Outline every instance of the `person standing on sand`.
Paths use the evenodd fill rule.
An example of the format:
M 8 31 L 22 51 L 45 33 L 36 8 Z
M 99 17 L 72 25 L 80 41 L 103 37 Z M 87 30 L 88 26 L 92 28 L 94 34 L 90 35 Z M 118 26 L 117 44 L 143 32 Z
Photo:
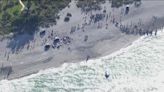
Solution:
M 155 31 L 155 36 L 157 36 L 157 28 Z
M 153 32 L 154 31 L 150 30 L 150 34 L 152 37 Z
M 6 58 L 6 54 L 7 54 L 5 50 L 4 58 L 5 56 Z
M 86 62 L 91 58 L 89 57 L 91 56 L 87 55 Z
M 149 31 L 147 29 L 146 31 L 146 35 L 148 36 L 149 35 Z
M 7 62 L 9 59 L 9 54 L 11 53 L 8 53 L 7 58 Z
M 29 42 L 27 45 L 27 50 L 29 50 L 30 46 Z
M 106 29 L 108 29 L 108 23 L 106 23 Z

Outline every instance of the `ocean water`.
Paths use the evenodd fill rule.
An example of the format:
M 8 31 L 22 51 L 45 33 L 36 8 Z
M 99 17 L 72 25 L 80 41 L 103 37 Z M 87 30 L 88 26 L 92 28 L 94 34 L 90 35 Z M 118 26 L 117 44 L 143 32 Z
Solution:
M 142 38 L 136 41 L 130 46 L 114 53 L 111 55 L 96 59 L 92 60 L 90 60 L 86 63 L 87 62 L 83 62 L 74 64 L 65 64 L 62 66 L 58 68 L 50 69 L 45 70 L 27 77 L 22 78 L 9 81 L 8 80 L 4 80 L 0 81 L 0 92 L 164 92 L 164 29 L 163 31 L 161 30 L 157 37 L 153 36 L 141 37 Z M 110 75 L 108 79 L 105 78 L 105 71 L 107 71 Z

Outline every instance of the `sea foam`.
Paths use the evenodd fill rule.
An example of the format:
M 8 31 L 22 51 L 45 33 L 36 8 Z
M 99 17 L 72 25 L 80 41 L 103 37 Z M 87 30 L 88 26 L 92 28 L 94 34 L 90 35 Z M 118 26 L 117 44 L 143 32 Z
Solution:
M 13 80 L 7 81 L 9 80 L 4 80 L 0 81 L 0 92 L 150 92 L 148 91 L 157 92 L 163 92 L 164 84 L 164 78 L 163 80 L 164 74 L 164 56 L 163 58 L 164 52 L 164 35 L 163 31 L 158 33 L 158 36 L 144 36 L 134 42 L 129 46 L 118 51 L 110 55 L 87 61 L 83 61 L 79 63 L 66 63 L 61 66 L 62 67 L 48 69 L 46 70 L 41 70 L 39 73 Z M 109 79 L 106 79 L 104 75 L 105 71 L 108 71 L 110 75 Z

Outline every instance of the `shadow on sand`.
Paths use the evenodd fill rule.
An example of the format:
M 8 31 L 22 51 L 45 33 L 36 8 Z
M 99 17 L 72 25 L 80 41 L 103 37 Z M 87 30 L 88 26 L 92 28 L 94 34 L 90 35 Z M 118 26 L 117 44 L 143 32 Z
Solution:
M 30 41 L 33 41 L 34 39 L 34 34 L 20 34 L 18 35 L 18 34 L 14 36 L 15 37 L 10 38 L 10 40 L 7 45 L 7 48 L 10 48 L 12 53 L 16 53 L 24 48 L 25 46 L 26 45 L 30 43 Z
M 23 19 L 23 23 L 22 20 L 19 20 L 14 23 L 15 29 L 14 36 L 10 38 L 10 40 L 7 45 L 7 48 L 10 48 L 12 52 L 13 53 L 17 53 L 15 52 L 19 51 L 24 48 L 24 46 L 30 43 L 30 41 L 33 41 L 34 40 L 34 36 L 37 31 L 38 31 L 38 27 L 39 23 L 38 18 L 32 17 L 32 18 L 24 20 Z

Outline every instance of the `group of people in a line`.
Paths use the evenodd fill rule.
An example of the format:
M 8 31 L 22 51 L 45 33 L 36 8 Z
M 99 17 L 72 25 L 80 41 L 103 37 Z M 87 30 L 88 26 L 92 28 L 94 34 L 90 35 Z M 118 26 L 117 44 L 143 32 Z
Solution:
M 158 31 L 156 30 L 158 29 L 148 28 L 147 28 L 143 26 L 136 25 L 132 26 L 126 25 L 120 25 L 119 28 L 121 32 L 128 34 L 137 35 L 142 35 L 140 36 L 144 35 L 148 35 L 146 36 L 150 35 L 150 36 L 154 34 L 156 36 Z

